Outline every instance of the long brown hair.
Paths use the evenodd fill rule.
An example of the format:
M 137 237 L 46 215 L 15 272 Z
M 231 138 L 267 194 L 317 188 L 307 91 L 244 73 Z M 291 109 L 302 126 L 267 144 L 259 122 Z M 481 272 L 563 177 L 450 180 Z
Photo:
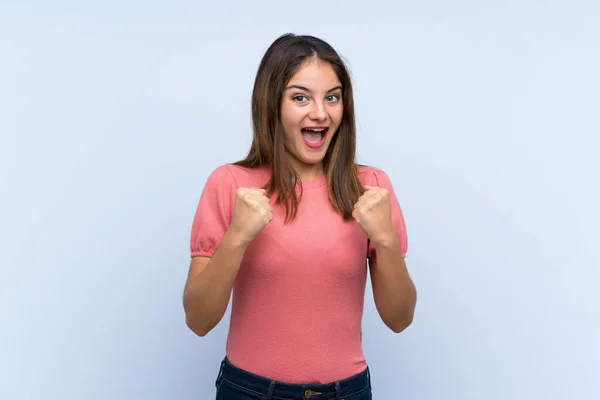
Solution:
M 323 160 L 323 165 L 326 176 L 330 202 L 333 208 L 346 220 L 351 219 L 354 205 L 364 190 L 359 180 L 355 161 L 356 145 L 356 129 L 352 86 L 349 74 L 344 63 L 336 51 L 326 42 L 313 36 L 303 35 L 285 34 L 276 39 L 267 50 L 260 63 L 253 88 L 252 101 L 253 142 L 246 158 L 233 164 L 249 168 L 255 168 L 269 165 L 273 175 L 265 187 L 269 196 L 277 192 L 276 204 L 286 204 L 286 222 L 295 218 L 299 199 L 294 188 L 300 179 L 289 163 L 285 152 L 283 130 L 280 119 L 280 106 L 284 90 L 289 81 L 302 65 L 312 58 L 329 64 L 335 72 L 342 85 L 343 118 L 339 128 L 332 140 Z

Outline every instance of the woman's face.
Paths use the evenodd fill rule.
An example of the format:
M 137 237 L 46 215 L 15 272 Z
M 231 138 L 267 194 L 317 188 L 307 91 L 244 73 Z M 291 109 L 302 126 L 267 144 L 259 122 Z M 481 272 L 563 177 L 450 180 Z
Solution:
M 343 110 L 341 83 L 331 66 L 326 62 L 311 60 L 302 66 L 299 70 L 290 80 L 284 91 L 281 104 L 281 120 L 284 130 L 284 138 L 285 148 L 294 168 L 303 180 L 308 180 L 318 177 L 322 172 L 322 162 L 333 137 L 336 133 L 342 120 Z

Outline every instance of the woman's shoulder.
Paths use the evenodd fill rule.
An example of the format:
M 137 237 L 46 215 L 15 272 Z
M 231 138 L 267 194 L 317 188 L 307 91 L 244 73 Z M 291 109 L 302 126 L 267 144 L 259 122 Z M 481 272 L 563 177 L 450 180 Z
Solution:
M 234 163 L 226 163 L 217 166 L 211 171 L 209 179 L 216 182 L 224 183 L 228 181 L 233 183 L 238 187 L 256 187 L 261 186 L 268 180 L 270 171 L 268 168 L 264 167 L 251 168 L 238 165 Z
M 369 185 L 376 186 L 376 183 L 382 179 L 387 180 L 389 179 L 385 171 L 379 168 L 374 166 L 368 165 L 357 164 L 357 172 L 359 179 L 363 185 Z

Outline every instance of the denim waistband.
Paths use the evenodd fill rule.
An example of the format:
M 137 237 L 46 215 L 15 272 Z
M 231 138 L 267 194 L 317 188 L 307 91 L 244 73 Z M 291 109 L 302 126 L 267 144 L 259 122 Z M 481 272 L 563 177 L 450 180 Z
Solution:
M 293 384 L 276 381 L 257 375 L 239 368 L 231 364 L 226 356 L 222 361 L 216 384 L 219 385 L 221 380 L 225 380 L 232 384 L 243 387 L 245 389 L 261 394 L 268 400 L 339 400 L 352 395 L 362 392 L 370 387 L 370 374 L 368 366 L 363 372 L 348 378 L 330 383 L 322 384 L 317 383 L 313 384 Z

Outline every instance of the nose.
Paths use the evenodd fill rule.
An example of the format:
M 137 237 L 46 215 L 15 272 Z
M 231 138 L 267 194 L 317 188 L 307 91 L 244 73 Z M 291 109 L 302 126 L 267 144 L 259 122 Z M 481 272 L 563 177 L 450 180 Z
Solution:
M 323 102 L 315 101 L 312 105 L 309 111 L 308 117 L 312 120 L 317 121 L 323 121 L 327 119 L 327 114 L 324 103 Z

